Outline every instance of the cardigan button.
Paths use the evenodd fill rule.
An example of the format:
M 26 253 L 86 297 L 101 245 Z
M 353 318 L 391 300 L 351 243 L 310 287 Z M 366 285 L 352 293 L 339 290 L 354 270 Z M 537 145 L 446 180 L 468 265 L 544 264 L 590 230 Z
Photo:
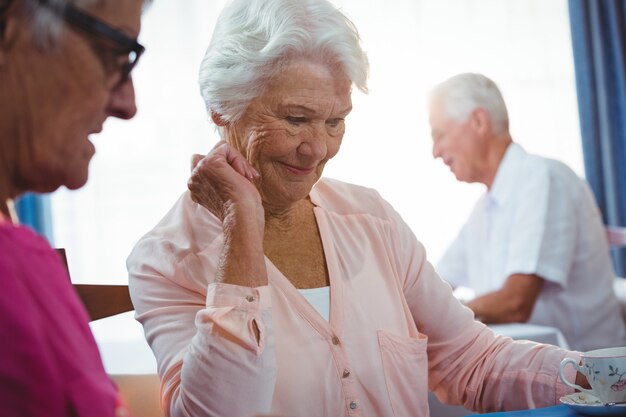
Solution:
M 352 401 L 349 406 L 351 410 L 352 409 L 353 410 L 357 408 L 357 403 L 354 401 Z

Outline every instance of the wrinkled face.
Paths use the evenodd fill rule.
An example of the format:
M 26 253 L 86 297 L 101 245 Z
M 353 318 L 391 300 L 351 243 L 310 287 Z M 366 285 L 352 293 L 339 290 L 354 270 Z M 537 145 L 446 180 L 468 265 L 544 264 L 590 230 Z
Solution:
M 471 114 L 467 121 L 459 122 L 446 115 L 444 104 L 440 101 L 435 101 L 430 108 L 430 117 L 431 133 L 433 144 L 433 158 L 441 158 L 458 180 L 471 183 L 479 180 L 481 172 L 480 165 L 483 158 L 481 147 L 474 130 Z
M 101 39 L 66 24 L 62 36 L 54 46 L 45 51 L 35 46 L 28 30 L 18 38 L 18 42 L 12 50 L 10 73 L 18 87 L 10 90 L 11 98 L 16 103 L 18 146 L 17 187 L 23 191 L 32 190 L 43 192 L 53 191 L 63 184 L 72 190 L 85 184 L 88 176 L 88 164 L 95 151 L 93 144 L 88 139 L 89 135 L 101 131 L 104 121 L 110 116 L 126 119 L 131 118 L 136 112 L 132 79 L 119 85 L 120 73 L 110 69 L 127 60 L 127 55 L 116 54 L 112 45 Z M 142 0 L 110 0 L 105 2 L 99 2 L 81 10 L 120 30 L 134 39 L 139 34 Z
M 351 110 L 351 82 L 341 71 L 323 64 L 298 59 L 287 64 L 281 72 L 272 79 L 265 93 L 253 101 L 240 121 L 236 122 L 233 128 L 227 130 L 227 139 L 242 152 L 261 175 L 260 190 L 265 205 L 285 207 L 305 198 L 321 176 L 326 162 L 337 154 L 345 131 L 345 119 Z

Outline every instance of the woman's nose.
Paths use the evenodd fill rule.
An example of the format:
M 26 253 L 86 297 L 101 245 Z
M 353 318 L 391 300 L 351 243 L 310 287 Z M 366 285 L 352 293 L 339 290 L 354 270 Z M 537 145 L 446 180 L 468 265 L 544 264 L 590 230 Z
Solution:
M 135 99 L 134 85 L 131 77 L 129 79 L 120 84 L 113 89 L 110 96 L 106 111 L 108 116 L 110 116 L 122 119 L 131 119 L 136 114 L 137 110 Z
M 321 160 L 325 158 L 327 154 L 327 143 L 329 135 L 324 125 L 320 128 L 314 128 L 308 136 L 303 140 L 298 149 L 300 153 L 317 160 Z

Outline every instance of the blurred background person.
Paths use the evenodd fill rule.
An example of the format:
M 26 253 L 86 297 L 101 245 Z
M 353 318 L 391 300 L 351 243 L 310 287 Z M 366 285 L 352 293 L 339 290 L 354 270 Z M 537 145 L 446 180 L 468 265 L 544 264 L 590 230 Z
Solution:
M 352 107 L 352 85 L 365 91 L 368 63 L 355 26 L 327 0 L 234 0 L 222 11 L 200 70 L 200 86 L 208 112 L 223 138 L 206 156 L 195 156 L 188 189 L 159 223 L 138 242 L 128 259 L 130 289 L 137 316 L 156 357 L 162 384 L 162 401 L 170 416 L 246 416 L 269 412 L 287 416 L 429 416 L 427 393 L 431 388 L 443 401 L 481 410 L 513 409 L 551 405 L 570 390 L 558 380 L 558 365 L 562 358 L 579 356 L 553 346 L 522 343 L 496 336 L 455 299 L 449 286 L 437 276 L 415 236 L 393 207 L 372 189 L 321 177 L 328 162 L 338 154 Z
M 478 201 L 464 226 L 436 266 L 441 276 L 455 287 L 462 286 L 471 288 L 477 297 L 466 303 L 484 323 L 530 322 L 559 328 L 572 348 L 583 351 L 603 347 L 626 345 L 626 332 L 618 301 L 613 289 L 614 274 L 602 218 L 588 185 L 563 163 L 527 153 L 510 135 L 508 112 L 501 93 L 494 82 L 481 74 L 466 73 L 457 75 L 434 87 L 430 97 L 430 123 L 432 130 L 433 156 L 442 160 L 459 181 L 484 184 L 487 189 Z
M 143 0 L 100 0 L 86 1 L 42 0 L 0 0 L 0 166 L 0 321 L 0 406 L 4 416 L 125 416 L 114 386 L 106 374 L 88 324 L 88 317 L 72 287 L 64 266 L 47 241 L 19 223 L 14 214 L 12 199 L 28 191 L 43 193 L 52 192 L 62 185 L 74 190 L 87 182 L 89 161 L 96 151 L 88 136 L 100 131 L 105 120 L 111 116 L 128 120 L 136 113 L 134 91 L 130 73 L 144 49 L 137 41 Z

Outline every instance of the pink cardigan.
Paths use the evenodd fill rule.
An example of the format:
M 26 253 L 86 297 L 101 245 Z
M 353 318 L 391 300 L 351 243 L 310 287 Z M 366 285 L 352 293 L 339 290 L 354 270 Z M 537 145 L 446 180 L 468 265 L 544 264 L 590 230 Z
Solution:
M 442 401 L 484 411 L 554 405 L 562 395 L 573 392 L 558 381 L 558 363 L 566 356 L 578 358 L 578 354 L 550 346 L 519 342 L 496 336 L 453 297 L 450 286 L 440 279 L 427 259 L 424 249 L 397 213 L 373 190 L 330 180 L 321 180 L 310 194 L 323 243 L 330 277 L 330 322 L 326 322 L 267 258 L 269 285 L 253 289 L 213 282 L 223 238 L 220 221 L 184 194 L 162 221 L 138 243 L 128 260 L 131 292 L 138 319 L 143 323 L 147 338 L 157 358 L 163 385 L 163 401 L 171 416 L 248 416 L 269 412 L 291 417 L 334 416 L 429 416 L 427 390 L 433 390 Z M 260 343 L 256 342 L 253 322 L 260 328 Z

